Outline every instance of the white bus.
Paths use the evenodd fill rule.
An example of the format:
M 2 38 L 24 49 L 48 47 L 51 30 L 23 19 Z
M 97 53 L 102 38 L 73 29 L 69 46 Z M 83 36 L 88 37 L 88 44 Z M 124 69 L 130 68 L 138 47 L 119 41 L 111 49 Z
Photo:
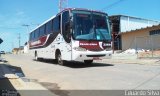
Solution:
M 110 26 L 107 14 L 102 12 L 85 9 L 70 8 L 64 10 L 55 16 L 45 22 L 36 28 L 30 33 L 29 44 L 29 49 L 35 58 L 37 60 L 41 58 L 48 59 L 56 59 L 58 64 L 62 65 L 67 61 L 82 61 L 87 64 L 91 64 L 94 60 L 101 60 L 107 58 L 111 58 L 112 53 L 111 48 L 111 35 Z

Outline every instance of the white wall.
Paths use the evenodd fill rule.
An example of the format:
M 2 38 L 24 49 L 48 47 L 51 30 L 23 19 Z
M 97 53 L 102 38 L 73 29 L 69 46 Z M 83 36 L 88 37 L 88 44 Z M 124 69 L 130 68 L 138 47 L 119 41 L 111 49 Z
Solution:
M 24 46 L 24 53 L 28 53 L 29 51 L 29 49 L 28 44 Z
M 138 29 L 145 28 L 151 26 L 160 24 L 160 22 L 148 20 L 144 19 L 131 17 L 125 16 L 121 16 L 120 21 L 120 29 L 121 27 L 120 32 L 125 32 Z

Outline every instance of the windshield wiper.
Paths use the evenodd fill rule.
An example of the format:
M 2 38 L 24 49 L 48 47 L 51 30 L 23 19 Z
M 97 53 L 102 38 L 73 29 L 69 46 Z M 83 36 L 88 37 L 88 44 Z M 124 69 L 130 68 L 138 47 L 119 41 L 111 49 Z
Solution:
M 106 41 L 106 39 L 102 32 L 102 30 L 101 32 L 98 28 L 96 31 L 98 30 L 98 31 L 101 35 L 103 37 L 102 41 Z

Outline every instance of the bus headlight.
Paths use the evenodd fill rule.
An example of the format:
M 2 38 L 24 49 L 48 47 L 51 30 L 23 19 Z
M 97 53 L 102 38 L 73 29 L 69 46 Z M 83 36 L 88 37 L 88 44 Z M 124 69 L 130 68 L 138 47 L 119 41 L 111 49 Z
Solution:
M 87 49 L 80 47 L 74 47 L 73 49 L 77 51 L 87 51 Z

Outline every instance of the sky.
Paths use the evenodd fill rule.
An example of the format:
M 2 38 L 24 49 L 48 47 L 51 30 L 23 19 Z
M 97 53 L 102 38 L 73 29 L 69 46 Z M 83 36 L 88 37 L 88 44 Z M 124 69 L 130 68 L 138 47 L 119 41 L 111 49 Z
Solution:
M 0 50 L 3 50 L 8 52 L 12 50 L 14 48 L 19 47 L 19 40 L 18 38 L 20 33 L 21 40 L 20 38 L 20 44 L 22 47 L 26 41 L 27 43 L 27 41 L 29 34 L 27 27 L 21 26 L 25 24 L 30 25 L 28 30 L 31 30 L 37 26 L 37 25 L 42 23 L 54 15 L 58 14 L 58 4 L 59 0 L 0 0 L 0 38 L 4 40 L 2 44 L 0 44 Z M 89 9 L 98 10 L 106 12 L 109 16 L 114 15 L 122 14 L 123 15 L 133 16 L 148 19 L 160 21 L 160 0 L 91 0 L 68 0 L 68 7 L 75 8 L 85 8 Z

